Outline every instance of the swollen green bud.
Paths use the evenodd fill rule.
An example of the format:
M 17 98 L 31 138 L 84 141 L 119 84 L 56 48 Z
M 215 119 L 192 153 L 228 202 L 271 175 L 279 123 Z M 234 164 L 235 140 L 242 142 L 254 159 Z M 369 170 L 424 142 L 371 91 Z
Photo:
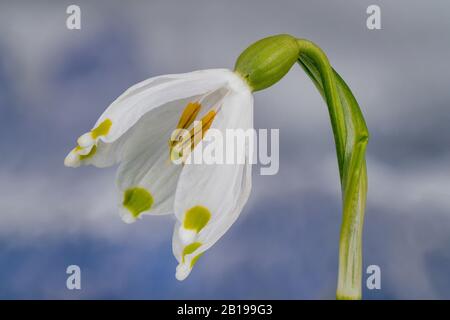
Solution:
M 264 38 L 254 43 L 241 53 L 236 62 L 235 66 L 235 70 L 241 77 L 245 79 L 254 92 L 271 86 L 277 82 L 289 71 L 293 64 L 297 61 L 299 53 L 299 49 L 296 38 L 285 34 Z

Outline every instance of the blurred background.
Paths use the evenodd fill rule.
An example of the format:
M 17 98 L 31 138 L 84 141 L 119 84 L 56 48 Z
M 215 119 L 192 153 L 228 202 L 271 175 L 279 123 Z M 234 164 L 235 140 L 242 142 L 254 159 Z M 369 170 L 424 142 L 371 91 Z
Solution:
M 326 106 L 310 81 L 298 65 L 276 86 L 255 95 L 255 127 L 280 129 L 280 170 L 276 176 L 261 176 L 257 167 L 253 171 L 253 192 L 239 219 L 217 244 L 202 257 L 187 280 L 179 283 L 174 277 L 176 262 L 171 249 L 173 216 L 147 217 L 132 225 L 125 225 L 118 216 L 114 176 L 115 168 L 103 169 L 84 167 L 75 170 L 63 167 L 63 160 L 79 135 L 89 130 L 103 110 L 129 86 L 151 76 L 220 67 L 232 68 L 239 53 L 251 43 L 268 35 L 286 33 L 312 40 L 322 47 L 335 67 L 352 89 L 361 106 L 371 133 L 367 154 L 369 187 L 364 238 L 364 269 L 373 263 L 381 267 L 382 290 L 363 290 L 366 299 L 450 299 L 450 114 L 449 110 L 450 92 L 450 5 L 448 1 L 286 0 L 277 1 L 259 0 L 229 1 L 207 0 L 171 1 L 30 1 L 0 1 L 0 267 L 0 298 L 16 299 L 81 298 L 198 299 L 333 299 L 336 285 L 340 215 L 340 191 L 334 145 Z M 66 290 L 66 267 L 72 264 L 80 265 L 82 274 L 82 290 Z M 382 30 L 366 29 L 366 9 L 371 3 L 381 6 Z M 81 30 L 68 30 L 66 9 L 71 3 L 81 6 Z

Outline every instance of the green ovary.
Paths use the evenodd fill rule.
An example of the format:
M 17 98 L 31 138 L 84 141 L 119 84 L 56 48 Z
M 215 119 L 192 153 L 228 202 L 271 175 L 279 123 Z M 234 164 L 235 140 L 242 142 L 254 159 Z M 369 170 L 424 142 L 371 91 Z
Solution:
M 207 208 L 200 206 L 197 206 L 193 207 L 187 211 L 184 220 L 183 227 L 186 229 L 195 230 L 197 233 L 201 231 L 206 225 L 209 221 L 211 217 L 211 213 L 210 212 Z
M 124 194 L 123 206 L 129 210 L 134 217 L 138 217 L 141 213 L 150 209 L 154 201 L 152 196 L 150 192 L 143 188 L 138 187 L 132 188 L 126 190 Z

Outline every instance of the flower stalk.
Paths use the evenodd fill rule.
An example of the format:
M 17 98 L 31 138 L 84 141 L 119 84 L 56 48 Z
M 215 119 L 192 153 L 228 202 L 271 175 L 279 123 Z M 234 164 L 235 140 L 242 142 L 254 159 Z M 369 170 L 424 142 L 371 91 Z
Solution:
M 288 35 L 277 35 L 260 40 L 249 47 L 238 58 L 235 69 L 248 83 L 251 88 L 255 91 L 261 90 L 279 81 L 289 70 L 296 61 L 311 79 L 327 104 L 336 147 L 342 195 L 342 221 L 339 246 L 339 266 L 337 290 L 336 295 L 338 299 L 361 299 L 362 263 L 362 236 L 367 187 L 367 177 L 365 159 L 365 152 L 369 134 L 364 118 L 358 104 L 351 91 L 344 81 L 332 67 L 323 51 L 316 45 L 310 41 L 303 39 L 297 39 Z
M 339 75 L 330 65 L 326 56 L 319 47 L 307 40 L 300 39 L 298 43 L 300 52 L 298 62 L 314 83 L 327 104 L 330 116 L 336 147 L 342 194 L 342 220 L 339 247 L 339 265 L 337 291 L 336 295 L 337 299 L 361 299 L 362 281 L 362 235 L 367 189 L 367 177 L 365 155 L 369 134 L 364 118 L 357 102 L 350 89 Z

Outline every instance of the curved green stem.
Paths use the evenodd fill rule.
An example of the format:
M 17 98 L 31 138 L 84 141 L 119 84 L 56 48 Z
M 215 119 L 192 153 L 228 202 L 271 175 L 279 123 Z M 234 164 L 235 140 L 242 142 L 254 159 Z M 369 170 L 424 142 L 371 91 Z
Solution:
M 339 75 L 331 66 L 326 56 L 318 46 L 308 40 L 297 39 L 300 52 L 298 62 L 312 80 L 327 104 L 335 141 L 342 193 L 342 207 L 343 212 L 339 248 L 339 268 L 337 294 L 337 299 L 361 299 L 362 263 L 362 234 L 367 188 L 367 177 L 365 159 L 365 152 L 369 134 L 360 108 L 350 89 Z

